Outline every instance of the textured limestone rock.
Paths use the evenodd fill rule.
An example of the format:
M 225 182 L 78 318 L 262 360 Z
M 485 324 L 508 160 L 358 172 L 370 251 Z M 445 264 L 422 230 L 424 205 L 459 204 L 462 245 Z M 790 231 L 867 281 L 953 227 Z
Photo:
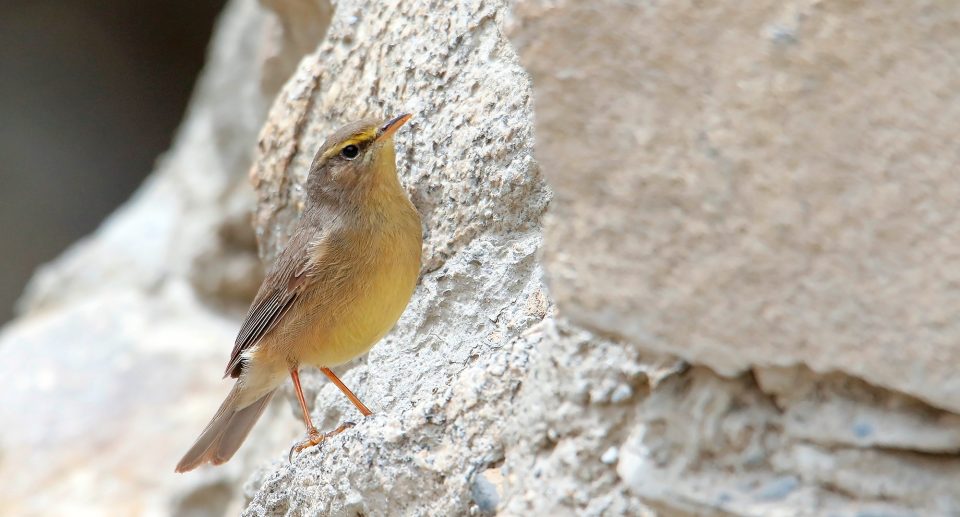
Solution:
M 954 515 L 960 506 L 954 489 L 959 460 L 956 456 L 955 416 L 900 395 L 886 393 L 838 373 L 824 379 L 808 371 L 791 369 L 725 380 L 706 368 L 653 359 L 629 344 L 608 341 L 563 321 L 547 321 L 540 345 L 529 354 L 529 370 L 514 400 L 515 415 L 504 432 L 503 484 L 499 491 L 502 515 L 681 515 Z
M 944 409 L 960 410 L 960 381 L 952 370 L 960 361 L 960 312 L 955 257 L 960 250 L 960 220 L 954 206 L 960 190 L 956 177 L 955 135 L 960 131 L 960 106 L 952 92 L 959 90 L 960 6 L 935 2 L 871 3 L 797 1 L 702 7 L 689 3 L 609 2 L 521 2 L 517 15 L 528 24 L 516 41 L 537 88 L 538 156 L 558 199 L 546 230 L 545 258 L 558 305 L 576 322 L 711 366 L 723 374 L 736 374 L 751 367 L 804 364 L 818 372 L 840 370 L 878 385 L 914 395 Z
M 549 198 L 533 158 L 530 83 L 500 31 L 504 3 L 487 1 L 441 3 L 388 1 L 375 3 L 346 1 L 337 3 L 327 36 L 316 52 L 305 58 L 274 104 L 263 131 L 252 175 L 258 196 L 256 223 L 263 254 L 270 258 L 280 249 L 300 210 L 307 168 L 325 135 L 343 123 L 363 116 L 411 112 L 415 118 L 397 135 L 399 169 L 425 224 L 425 269 L 412 303 L 392 333 L 345 374 L 344 379 L 377 415 L 286 464 L 285 451 L 277 451 L 278 463 L 248 484 L 253 499 L 245 515 L 308 514 L 341 515 L 449 515 L 494 512 L 498 501 L 498 466 L 504 457 L 501 433 L 512 411 L 512 398 L 526 370 L 528 352 L 541 338 L 534 326 L 548 311 L 535 258 L 540 242 L 538 222 Z M 315 379 L 308 388 L 315 393 L 316 421 L 326 428 L 360 417 L 334 386 Z
M 544 337 L 535 351 L 531 353 L 529 372 L 513 402 L 515 410 L 505 432 L 505 442 L 509 444 L 502 469 L 504 484 L 500 491 L 502 502 L 500 510 L 503 515 L 577 515 L 588 516 L 621 515 L 653 516 L 652 510 L 638 495 L 628 493 L 617 472 L 622 446 L 636 417 L 638 403 L 646 399 L 654 385 L 665 375 L 672 375 L 668 364 L 656 364 L 643 357 L 635 347 L 600 339 L 590 333 L 551 319 L 544 324 Z
M 527 422 L 543 419 L 547 432 L 521 423 L 507 430 L 520 452 L 506 455 L 507 484 L 501 494 L 505 512 L 601 513 L 597 497 L 609 508 L 632 508 L 637 498 L 666 515 L 952 515 L 960 512 L 955 483 L 960 388 L 952 369 L 960 357 L 955 314 L 960 313 L 953 264 L 960 222 L 952 203 L 957 194 L 954 142 L 958 129 L 960 70 L 954 57 L 960 47 L 960 9 L 945 3 L 775 2 L 736 4 L 540 1 L 516 1 L 509 32 L 534 83 L 538 159 L 556 196 L 545 222 L 544 268 L 560 314 L 600 335 L 613 336 L 702 365 L 668 376 L 646 393 L 639 389 L 613 418 L 605 404 L 568 393 L 570 377 L 590 386 L 610 377 L 599 369 L 616 350 L 601 344 L 576 347 L 563 335 L 531 357 L 533 383 L 525 383 L 517 399 L 541 400 L 553 390 L 570 406 L 567 419 L 546 413 L 528 416 Z M 552 485 L 569 487 L 574 500 L 545 501 L 537 490 Z M 593 484 L 571 481 L 577 461 L 601 481 Z M 636 371 L 651 360 L 642 357 L 617 368 Z M 596 343 L 590 333 L 573 341 Z
M 956 123 L 958 9 L 949 3 L 774 2 L 733 5 L 518 0 L 508 7 L 504 0 L 337 2 L 236 0 L 224 16 L 196 95 L 174 147 L 142 190 L 95 234 L 42 272 L 34 281 L 17 322 L 0 332 L 0 375 L 11 386 L 0 395 L 0 514 L 110 514 L 244 515 L 960 515 L 957 386 L 949 374 L 956 357 L 955 284 L 949 264 L 957 231 L 950 154 Z M 350 403 L 321 376 L 304 379 L 316 422 L 327 429 L 349 419 L 359 425 L 286 463 L 286 449 L 301 433 L 295 409 L 280 399 L 233 463 L 177 477 L 170 467 L 228 388 L 217 379 L 240 315 L 260 277 L 254 242 L 267 260 L 277 254 L 301 208 L 306 169 L 324 135 L 347 120 L 403 111 L 417 115 L 397 137 L 402 180 L 424 217 L 426 265 L 415 297 L 395 330 L 378 347 L 340 373 L 377 414 L 361 421 Z M 540 224 L 549 196 L 534 158 L 534 112 L 539 160 L 557 193 L 546 221 L 544 264 L 557 309 L 541 284 Z M 508 33 L 533 81 L 532 88 L 503 32 Z M 247 213 L 257 202 L 252 231 Z

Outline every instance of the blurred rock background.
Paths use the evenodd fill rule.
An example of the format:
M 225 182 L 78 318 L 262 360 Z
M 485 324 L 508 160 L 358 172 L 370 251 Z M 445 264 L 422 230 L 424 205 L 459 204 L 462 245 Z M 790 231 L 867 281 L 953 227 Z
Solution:
M 158 156 L 167 149 L 204 60 L 214 18 L 222 10 L 223 0 L 121 2 L 105 0 L 79 2 L 10 0 L 0 3 L 0 169 L 0 214 L 4 267 L 0 269 L 0 323 L 11 318 L 13 306 L 37 264 L 51 260 L 80 237 L 86 235 L 127 198 L 153 168 Z
M 233 0 L 218 21 L 209 57 L 174 143 L 144 186 L 96 232 L 37 273 L 27 290 L 23 314 L 0 332 L 0 375 L 10 387 L 0 393 L 0 480 L 0 514 L 289 515 L 436 515 L 895 516 L 960 515 L 960 387 L 952 371 L 960 358 L 957 186 L 955 137 L 960 131 L 960 6 L 941 2 L 777 2 L 731 3 L 532 0 L 386 1 Z M 284 451 L 301 432 L 288 400 L 278 399 L 236 459 L 224 467 L 174 477 L 171 467 L 229 387 L 217 379 L 239 319 L 260 275 L 258 256 L 276 254 L 301 207 L 306 167 L 324 134 L 357 116 L 403 110 L 418 114 L 398 137 L 401 177 L 426 222 L 425 268 L 411 306 L 384 342 L 340 373 L 377 414 L 288 464 Z M 336 388 L 312 375 L 306 382 L 316 421 L 329 428 L 354 413 Z

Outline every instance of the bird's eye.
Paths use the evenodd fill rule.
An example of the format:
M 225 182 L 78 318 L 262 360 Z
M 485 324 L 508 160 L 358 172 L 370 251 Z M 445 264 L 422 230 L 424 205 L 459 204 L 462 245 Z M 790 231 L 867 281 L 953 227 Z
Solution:
M 351 160 L 357 157 L 359 153 L 359 148 L 355 145 L 348 145 L 343 148 L 340 153 L 341 156 L 346 159 Z

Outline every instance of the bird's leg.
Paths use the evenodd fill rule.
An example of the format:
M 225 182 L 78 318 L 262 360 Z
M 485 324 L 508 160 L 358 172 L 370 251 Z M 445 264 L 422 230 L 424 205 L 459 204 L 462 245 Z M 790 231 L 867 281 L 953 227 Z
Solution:
M 304 421 L 307 428 L 307 439 L 297 443 L 291 449 L 289 456 L 291 461 L 294 452 L 298 453 L 310 447 L 320 444 L 325 439 L 336 435 L 354 426 L 354 422 L 345 422 L 332 431 L 324 434 L 320 433 L 313 424 L 302 391 L 297 368 L 290 371 L 299 403 L 302 409 Z M 324 367 L 320 369 L 348 398 L 365 417 L 373 414 L 346 385 L 338 378 L 332 370 Z
M 359 399 L 336 375 L 333 371 L 325 367 L 321 367 L 321 371 L 339 388 L 364 416 L 369 416 L 373 414 Z
M 294 387 L 302 412 L 305 425 L 307 429 L 307 438 L 293 446 L 288 457 L 291 459 L 294 452 L 300 452 L 305 449 L 319 444 L 324 440 L 325 435 L 320 433 L 313 424 L 302 390 L 298 373 L 298 369 L 294 368 L 290 372 L 293 381 Z

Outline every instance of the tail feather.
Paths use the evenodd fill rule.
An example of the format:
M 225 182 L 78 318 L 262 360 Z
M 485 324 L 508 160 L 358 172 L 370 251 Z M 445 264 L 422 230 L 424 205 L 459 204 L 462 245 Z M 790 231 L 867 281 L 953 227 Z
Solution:
M 176 472 L 180 473 L 189 471 L 206 462 L 218 465 L 228 461 L 239 448 L 266 407 L 274 394 L 275 390 L 270 391 L 248 406 L 236 409 L 237 402 L 240 398 L 241 387 L 239 381 L 228 395 L 215 415 L 191 448 L 177 465 Z

